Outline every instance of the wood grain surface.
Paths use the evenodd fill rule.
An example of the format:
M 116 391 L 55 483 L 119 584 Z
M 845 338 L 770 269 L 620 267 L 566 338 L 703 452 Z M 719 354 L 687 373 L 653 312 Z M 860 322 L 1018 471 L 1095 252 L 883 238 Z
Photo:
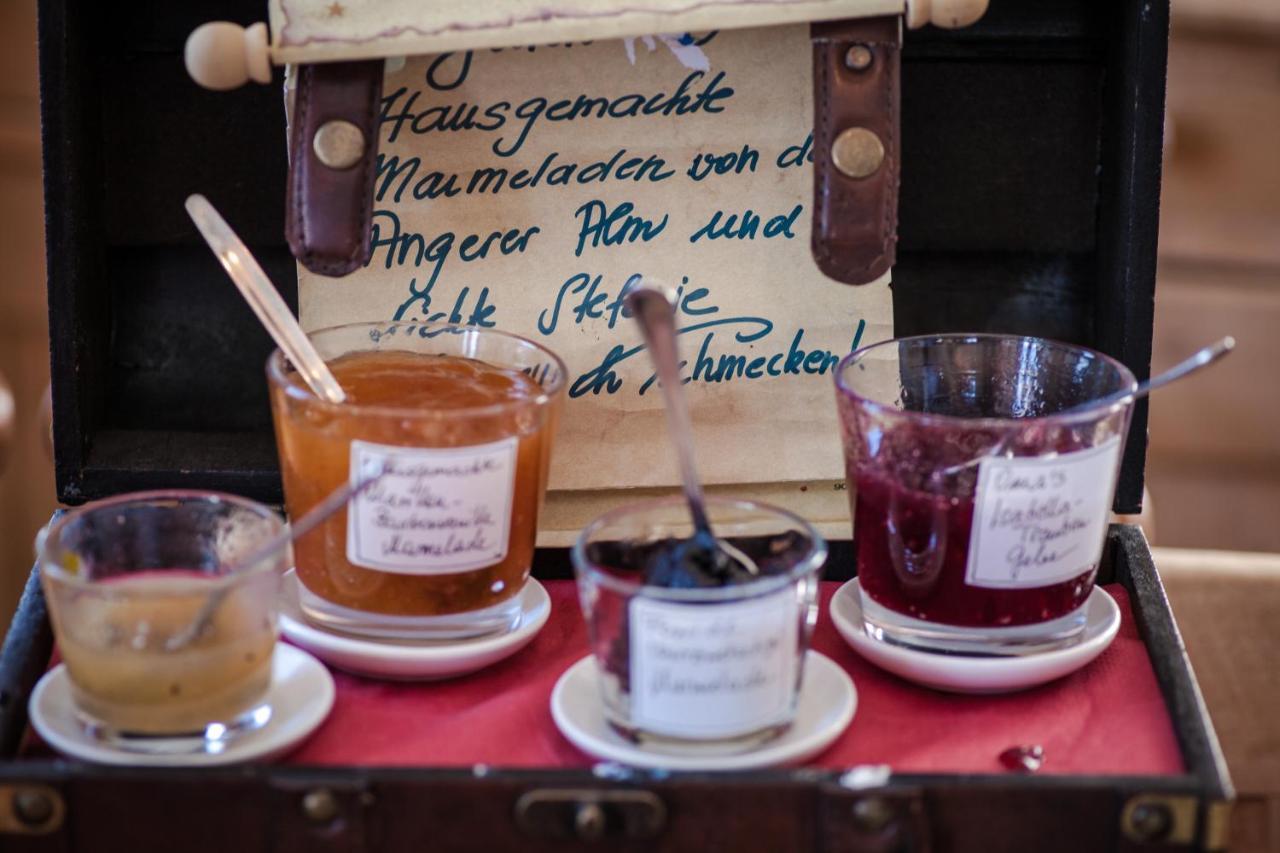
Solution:
M 1163 185 L 1153 364 L 1156 371 L 1211 339 L 1230 332 L 1239 342 L 1238 352 L 1211 373 L 1153 396 L 1147 481 L 1156 510 L 1159 544 L 1255 551 L 1280 551 L 1280 421 L 1280 201 L 1280 27 L 1280 5 L 1270 2 L 1176 0 L 1169 57 L 1168 126 Z M 1255 27 L 1243 26 L 1252 14 Z
M 16 403 L 13 441 L 4 470 L 0 474 L 0 629 L 7 627 L 32 561 L 32 544 L 35 533 L 55 507 L 52 467 L 42 434 L 41 403 L 48 382 L 49 366 L 46 311 L 39 120 L 36 79 L 35 2 L 0 2 L 0 371 L 11 385 Z

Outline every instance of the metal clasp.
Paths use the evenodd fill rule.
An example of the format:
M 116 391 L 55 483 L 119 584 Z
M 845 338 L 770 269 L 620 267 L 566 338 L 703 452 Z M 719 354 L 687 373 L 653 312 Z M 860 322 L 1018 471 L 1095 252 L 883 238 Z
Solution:
M 536 789 L 522 794 L 515 803 L 515 820 L 520 829 L 533 838 L 553 840 L 575 839 L 590 842 L 612 839 L 647 839 L 655 837 L 665 826 L 667 811 L 664 803 L 657 795 L 649 791 L 626 789 L 607 790 L 585 789 Z

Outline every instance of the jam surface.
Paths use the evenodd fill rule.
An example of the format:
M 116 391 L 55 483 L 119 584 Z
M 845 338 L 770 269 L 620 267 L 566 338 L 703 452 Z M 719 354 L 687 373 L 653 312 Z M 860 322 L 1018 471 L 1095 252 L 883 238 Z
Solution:
M 433 355 L 402 351 L 349 353 L 327 364 L 352 404 L 443 411 L 476 408 L 505 402 L 526 400 L 541 393 L 541 386 L 520 370 L 500 367 L 481 361 L 448 355 Z
M 772 536 L 732 537 L 725 540 L 732 549 L 753 563 L 757 572 L 750 571 L 731 553 L 718 560 L 707 552 L 711 546 L 696 535 L 688 539 L 669 538 L 643 543 L 604 541 L 589 544 L 586 557 L 595 565 L 617 578 L 650 586 L 675 589 L 702 589 L 749 584 L 757 579 L 789 574 L 814 545 L 808 537 L 789 531 Z M 624 693 L 630 693 L 630 619 L 628 597 L 600 595 L 593 605 L 593 640 L 598 658 L 605 661 L 604 670 L 617 679 L 618 688 Z M 714 615 L 714 604 L 707 604 L 709 618 Z
M 535 544 L 539 498 L 546 475 L 554 418 L 540 416 L 533 402 L 543 391 L 537 382 L 522 372 L 456 356 L 397 351 L 353 352 L 328 363 L 351 403 L 367 407 L 395 407 L 381 411 L 321 405 L 311 396 L 301 401 L 273 386 L 272 398 L 289 515 L 296 519 L 348 479 L 352 439 L 413 448 L 463 448 L 518 436 L 508 548 L 502 561 L 472 570 L 430 575 L 400 574 L 355 565 L 347 560 L 347 513 L 341 513 L 294 544 L 298 578 L 310 592 L 335 604 L 365 612 L 405 616 L 429 616 L 474 611 L 498 604 L 517 594 L 528 577 Z
M 1057 423 L 1041 418 L 1007 419 L 1015 428 L 994 429 L 980 421 L 905 422 L 897 415 L 864 411 L 846 394 L 837 394 L 852 517 L 857 572 L 862 590 L 875 602 L 892 611 L 929 622 L 965 627 L 999 628 L 1036 624 L 1065 616 L 1083 605 L 1091 592 L 1096 566 L 1066 581 L 1044 586 L 1012 589 L 971 586 L 966 581 L 975 496 L 982 457 L 992 453 L 1030 457 L 1071 453 L 1097 445 L 1115 425 L 1088 421 Z M 989 417 L 998 413 L 983 410 L 972 414 Z

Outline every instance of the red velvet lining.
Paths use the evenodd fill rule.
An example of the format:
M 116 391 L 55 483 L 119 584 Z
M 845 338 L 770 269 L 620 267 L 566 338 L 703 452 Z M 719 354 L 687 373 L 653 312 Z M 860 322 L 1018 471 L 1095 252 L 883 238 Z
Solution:
M 1126 591 L 1118 585 L 1106 587 L 1120 605 L 1124 621 L 1114 644 L 1090 666 L 1054 683 L 1022 693 L 990 697 L 956 696 L 913 686 L 864 662 L 837 636 L 826 605 L 838 584 L 823 583 L 821 615 L 813 646 L 849 671 L 860 694 L 857 713 L 848 730 L 810 765 L 839 769 L 860 764 L 889 764 L 896 772 L 1000 773 L 999 753 L 1012 745 L 1039 744 L 1045 749 L 1044 774 L 1178 774 L 1184 769 L 1177 741 L 1147 653 L 1134 624 Z M 293 764 L 410 765 L 464 765 L 585 767 L 594 761 L 570 745 L 556 730 L 547 705 L 558 676 L 588 651 L 584 626 L 572 581 L 546 582 L 554 606 L 551 618 L 539 636 L 516 656 L 472 676 L 445 682 L 414 684 L 378 682 L 337 673 L 338 692 L 333 714 L 317 733 L 288 759 Z

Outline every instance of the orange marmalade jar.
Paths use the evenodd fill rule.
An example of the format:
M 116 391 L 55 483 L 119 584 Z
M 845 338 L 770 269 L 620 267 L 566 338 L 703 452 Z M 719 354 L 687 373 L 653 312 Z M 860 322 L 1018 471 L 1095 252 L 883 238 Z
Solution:
M 294 544 L 303 613 L 315 624 L 369 636 L 446 639 L 510 631 L 520 619 L 520 592 L 528 578 L 534 551 L 539 508 L 545 494 L 552 441 L 565 388 L 566 368 L 555 354 L 533 342 L 494 330 L 425 323 L 348 324 L 311 333 L 310 338 L 348 397 L 343 404 L 318 399 L 278 349 L 268 360 L 267 371 L 287 509 L 297 519 L 345 481 L 359 482 L 382 471 L 382 479 L 352 500 L 347 508 Z

